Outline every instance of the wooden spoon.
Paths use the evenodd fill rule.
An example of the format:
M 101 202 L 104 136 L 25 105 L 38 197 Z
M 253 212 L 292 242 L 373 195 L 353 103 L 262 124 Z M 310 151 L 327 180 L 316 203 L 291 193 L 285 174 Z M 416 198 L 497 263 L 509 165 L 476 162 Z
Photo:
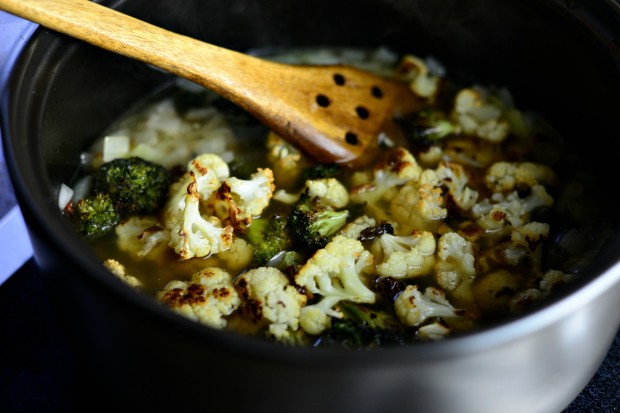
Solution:
M 0 9 L 107 50 L 153 65 L 203 86 L 242 107 L 283 138 L 296 145 L 318 161 L 338 163 L 348 167 L 363 166 L 373 159 L 378 141 L 378 136 L 392 119 L 417 110 L 423 101 L 412 93 L 407 84 L 384 79 L 361 70 L 345 66 L 305 66 L 276 63 L 212 45 L 192 38 L 171 32 L 87 0 L 0 0 Z

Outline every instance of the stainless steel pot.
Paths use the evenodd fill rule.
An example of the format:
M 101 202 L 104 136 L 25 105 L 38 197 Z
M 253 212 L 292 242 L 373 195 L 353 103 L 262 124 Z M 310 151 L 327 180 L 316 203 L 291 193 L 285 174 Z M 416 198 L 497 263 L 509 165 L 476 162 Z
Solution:
M 11 178 L 32 239 L 36 261 L 44 272 L 46 286 L 82 361 L 94 368 L 110 386 L 101 392 L 112 391 L 145 410 L 207 410 L 219 405 L 230 411 L 364 412 L 550 413 L 561 411 L 587 384 L 604 357 L 620 325 L 620 237 L 616 236 L 573 288 L 543 308 L 520 318 L 459 338 L 403 348 L 349 352 L 323 349 L 287 348 L 199 326 L 168 311 L 109 275 L 60 215 L 56 202 L 56 189 L 76 172 L 80 153 L 110 122 L 146 95 L 171 79 L 164 73 L 41 28 L 30 37 L 2 80 L 2 127 L 4 150 Z M 397 50 L 435 56 L 460 80 L 477 80 L 509 86 L 522 106 L 540 111 L 566 134 L 582 159 L 594 169 L 600 182 L 613 188 L 617 158 L 606 146 L 617 137 L 616 117 L 620 85 L 618 43 L 620 7 L 613 1 L 424 0 L 202 1 L 125 0 L 102 3 L 171 30 L 237 50 L 328 44 L 375 47 L 386 44 Z M 608 189 L 608 205 L 611 211 L 618 196 Z

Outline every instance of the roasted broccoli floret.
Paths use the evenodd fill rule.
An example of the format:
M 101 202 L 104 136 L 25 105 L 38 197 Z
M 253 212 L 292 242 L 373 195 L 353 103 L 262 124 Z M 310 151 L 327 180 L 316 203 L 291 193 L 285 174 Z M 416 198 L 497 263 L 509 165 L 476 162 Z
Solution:
M 401 324 L 396 320 L 394 315 L 388 313 L 388 310 L 381 310 L 373 309 L 350 302 L 342 302 L 337 305 L 345 317 L 338 319 L 334 319 L 330 328 L 322 333 L 315 342 L 316 347 L 374 348 L 378 348 L 393 345 L 404 345 L 412 340 L 411 333 Z
M 124 216 L 141 215 L 148 215 L 156 213 L 162 208 L 165 203 L 170 184 L 170 176 L 168 170 L 162 166 L 138 157 L 119 158 L 103 164 L 95 175 L 93 189 L 95 193 L 109 194 L 116 210 Z
M 322 248 L 329 242 L 331 236 L 333 235 L 345 225 L 349 214 L 347 210 L 332 210 L 325 205 L 316 197 L 311 197 L 306 194 L 302 194 L 297 202 L 292 206 L 288 221 L 291 229 L 294 241 L 299 247 L 310 250 L 314 250 Z
M 115 208 L 111 197 L 107 194 L 100 193 L 79 200 L 76 204 L 74 218 L 75 227 L 79 233 L 87 238 L 92 239 L 97 238 L 111 231 L 118 225 L 121 220 L 121 216 Z
M 254 248 L 254 257 L 256 262 L 259 266 L 263 266 L 279 254 L 283 253 L 291 248 L 292 244 L 292 239 L 290 235 L 286 216 L 277 213 L 268 218 L 266 217 L 254 219 L 247 232 L 247 239 Z
M 424 109 L 416 114 L 403 125 L 408 136 L 418 144 L 427 145 L 433 144 L 449 135 L 457 132 L 457 126 L 451 122 L 447 115 L 439 110 L 431 109 Z

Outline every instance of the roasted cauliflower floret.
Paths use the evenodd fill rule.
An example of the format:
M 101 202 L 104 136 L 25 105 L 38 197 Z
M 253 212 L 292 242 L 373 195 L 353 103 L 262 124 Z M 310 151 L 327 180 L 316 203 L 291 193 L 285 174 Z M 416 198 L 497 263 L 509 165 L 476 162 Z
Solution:
M 229 249 L 217 254 L 217 258 L 223 261 L 230 270 L 238 273 L 251 264 L 254 258 L 254 253 L 255 251 L 251 244 L 242 238 L 235 236 Z
M 432 341 L 437 341 L 447 338 L 451 333 L 451 329 L 439 322 L 434 322 L 420 327 L 417 332 L 420 339 Z
M 550 228 L 549 224 L 537 222 L 530 222 L 519 227 L 512 231 L 510 240 L 502 247 L 502 255 L 506 264 L 511 265 L 516 265 L 526 257 L 531 256 L 536 250 L 539 245 L 548 238 Z
M 530 216 L 532 212 L 541 208 L 548 208 L 552 206 L 554 202 L 553 198 L 549 195 L 544 187 L 540 185 L 534 185 L 531 189 L 530 194 L 523 198 L 520 198 L 518 192 L 515 191 L 505 196 L 500 193 L 494 193 L 490 199 L 485 199 L 472 207 L 472 212 L 477 221 L 478 225 L 490 234 L 505 235 L 501 231 L 509 225 L 513 228 L 517 228 L 529 222 Z
M 307 179 L 302 189 L 296 192 L 292 192 L 282 189 L 275 191 L 273 198 L 280 202 L 291 205 L 297 202 L 301 197 L 305 195 L 311 198 L 316 198 L 320 200 L 323 205 L 336 209 L 344 208 L 349 203 L 349 193 L 347 188 L 336 178 L 322 178 L 318 179 Z
M 363 231 L 376 225 L 376 220 L 373 218 L 366 215 L 361 215 L 353 220 L 353 221 L 347 224 L 340 230 L 339 234 L 344 236 L 348 238 L 358 239 Z
M 311 293 L 321 296 L 323 300 L 327 300 L 308 310 L 304 310 L 302 328 L 312 325 L 318 325 L 327 326 L 325 319 L 318 324 L 306 319 L 309 314 L 315 314 L 319 310 L 325 315 L 339 316 L 339 312 L 331 312 L 332 307 L 340 301 L 345 300 L 360 303 L 374 303 L 376 298 L 375 293 L 366 286 L 362 278 L 364 272 L 372 266 L 374 260 L 371 253 L 365 250 L 361 242 L 337 234 L 324 248 L 317 251 L 303 266 L 295 276 L 295 282 Z
M 195 180 L 197 188 L 196 189 L 202 200 L 208 200 L 211 195 L 221 184 L 224 179 L 228 178 L 230 173 L 228 165 L 224 162 L 222 158 L 214 154 L 207 153 L 198 156 L 191 160 L 187 166 L 187 171 L 184 177 L 184 181 L 189 185 L 192 181 L 188 175 L 193 176 Z
M 341 299 L 336 296 L 326 296 L 316 303 L 302 307 L 300 313 L 300 326 L 307 334 L 314 335 L 318 335 L 332 326 L 332 318 L 340 318 L 344 315 L 342 313 L 334 309 L 334 307 Z
M 309 163 L 299 149 L 282 138 L 274 132 L 270 131 L 267 136 L 266 142 L 267 152 L 267 159 L 274 173 L 274 179 L 278 186 L 289 187 L 293 186 L 299 178 L 302 171 Z
M 442 189 L 438 186 L 439 180 L 435 171 L 426 169 L 421 175 L 419 181 L 412 181 L 404 185 L 400 189 L 391 201 L 390 206 L 391 217 L 398 225 L 402 232 L 410 232 L 415 229 L 426 230 L 434 233 L 448 215 L 448 213 L 442 193 Z
M 422 172 L 421 168 L 412 154 L 406 148 L 398 147 L 390 151 L 386 156 L 375 163 L 370 170 L 370 181 L 353 187 L 350 192 L 350 201 L 357 203 L 365 203 L 372 204 L 382 198 L 391 190 L 412 180 L 417 180 Z
M 189 174 L 190 183 L 185 187 L 186 179 L 182 178 L 181 185 L 173 185 L 173 189 L 177 192 L 169 199 L 165 212 L 165 225 L 170 231 L 171 236 L 170 245 L 182 259 L 188 259 L 194 257 L 202 257 L 229 249 L 233 240 L 233 226 L 223 226 L 220 220 L 214 216 L 203 216 L 200 211 L 201 198 L 197 190 L 197 182 L 194 174 Z
M 458 138 L 454 138 L 445 142 L 443 146 L 441 155 L 443 160 L 460 164 L 466 167 L 472 167 L 478 169 L 482 169 L 487 168 L 495 162 L 501 159 L 501 155 L 497 150 L 497 144 L 476 138 L 465 136 Z
M 311 293 L 326 296 L 335 296 L 341 299 L 361 303 L 374 303 L 376 294 L 364 284 L 361 275 L 374 261 L 372 254 L 365 250 L 361 242 L 337 234 L 324 248 L 317 251 L 299 271 L 295 278 L 297 284 L 304 287 Z
M 436 170 L 436 174 L 441 183 L 447 187 L 449 196 L 453 203 L 461 209 L 464 210 L 470 210 L 475 204 L 478 198 L 478 192 L 471 188 L 469 184 L 469 176 L 463 167 L 457 163 L 441 161 Z
M 257 172 L 251 175 L 250 179 L 244 180 L 234 177 L 227 178 L 218 189 L 213 202 L 215 213 L 222 222 L 235 228 L 244 231 L 251 223 L 253 218 L 260 215 L 267 206 L 272 198 L 275 187 L 274 182 L 273 172 L 269 169 L 258 168 Z
M 399 77 L 410 82 L 410 87 L 413 92 L 421 97 L 433 99 L 436 95 L 441 78 L 437 74 L 431 73 L 427 64 L 423 60 L 416 56 L 412 55 L 405 55 L 401 61 L 397 70 Z
M 114 259 L 107 259 L 103 261 L 104 267 L 108 269 L 111 273 L 130 286 L 134 288 L 138 288 L 142 287 L 142 283 L 135 277 L 129 274 L 127 274 L 125 266 L 118 261 Z
M 472 293 L 472 284 L 477 274 L 474 244 L 467 240 L 459 234 L 455 232 L 447 232 L 439 238 L 436 256 L 435 273 L 435 278 L 438 284 L 450 297 L 454 304 L 464 306 L 470 306 L 474 301 Z
M 121 222 L 115 229 L 119 249 L 129 254 L 133 257 L 139 260 L 145 259 L 157 259 L 168 247 L 170 240 L 170 232 L 154 217 L 146 216 L 148 217 L 132 217 Z
M 423 168 L 435 168 L 443 158 L 443 154 L 444 155 L 442 146 L 438 145 L 431 145 L 416 154 L 417 159 Z
M 222 269 L 214 267 L 209 267 L 194 273 L 189 282 L 178 280 L 169 282 L 164 288 L 156 294 L 156 298 L 174 311 L 190 319 L 215 328 L 222 329 L 227 325 L 226 317 L 233 313 L 241 303 L 239 296 L 233 285 L 231 275 Z
M 444 234 L 439 238 L 437 250 L 437 259 L 435 267 L 436 273 L 436 278 L 439 286 L 448 291 L 454 291 L 462 282 L 472 280 L 476 274 L 474 250 L 472 243 L 468 241 L 456 232 L 449 232 Z
M 394 235 L 387 233 L 384 234 L 374 240 L 371 249 L 375 257 L 378 261 L 377 270 L 378 274 L 385 277 L 389 276 L 395 278 L 409 278 L 428 274 L 433 268 L 436 243 L 434 235 L 430 232 L 426 231 L 413 231 L 412 235 L 402 236 Z
M 531 162 L 507 162 L 504 161 L 495 163 L 489 167 L 485 176 L 485 182 L 488 188 L 494 192 L 510 192 L 539 185 L 547 186 L 556 184 L 558 179 L 556 174 L 549 166 L 538 164 Z
M 220 219 L 212 213 L 213 208 L 209 204 L 211 198 L 223 186 L 222 181 L 228 179 L 230 171 L 227 164 L 219 156 L 211 154 L 202 154 L 191 160 L 188 164 L 187 171 L 171 188 L 171 195 L 164 210 L 164 224 L 170 231 L 170 245 L 182 259 L 188 259 L 194 257 L 202 257 L 229 249 L 232 243 L 234 226 L 224 225 Z
M 575 277 L 575 275 L 570 273 L 565 273 L 561 271 L 557 270 L 548 270 L 543 276 L 542 280 L 540 282 L 539 287 L 542 292 L 546 294 L 553 292 L 553 290 L 558 288 L 571 282 Z
M 394 306 L 396 314 L 402 323 L 414 327 L 421 326 L 425 321 L 435 318 L 448 318 L 460 316 L 460 310 L 455 309 L 446 298 L 444 292 L 434 287 L 427 287 L 422 294 L 416 285 L 409 285 L 395 299 Z
M 349 203 L 349 194 L 347 188 L 339 181 L 335 178 L 327 178 L 321 179 L 307 180 L 305 186 L 307 195 L 314 198 L 319 198 L 323 204 L 336 209 L 344 208 Z
M 488 91 L 481 88 L 467 88 L 461 90 L 455 98 L 454 111 L 453 115 L 462 133 L 470 135 L 474 135 L 481 139 L 493 142 L 502 142 L 508 135 L 510 127 L 509 123 L 505 120 L 501 118 L 502 113 L 501 108 L 491 104 L 487 101 Z
M 252 322 L 267 325 L 268 334 L 279 340 L 288 341 L 291 334 L 299 328 L 299 320 L 301 309 L 306 303 L 306 296 L 298 292 L 285 275 L 277 269 L 272 267 L 261 267 L 244 272 L 234 283 L 243 301 L 240 309 L 241 313 L 251 318 Z
M 206 202 L 219 187 L 224 179 L 228 178 L 229 174 L 229 170 L 228 166 L 219 156 L 211 154 L 202 154 L 189 161 L 184 174 L 180 179 L 171 186 L 168 200 L 164 209 L 164 222 L 168 228 L 182 219 L 182 214 L 185 208 L 186 198 L 190 190 L 198 197 L 199 201 Z

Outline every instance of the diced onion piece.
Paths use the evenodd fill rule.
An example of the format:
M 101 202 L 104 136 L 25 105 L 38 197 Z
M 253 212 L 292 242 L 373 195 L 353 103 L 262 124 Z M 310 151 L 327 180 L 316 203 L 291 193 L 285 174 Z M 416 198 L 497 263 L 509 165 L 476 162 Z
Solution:
M 447 72 L 446 68 L 442 65 L 440 61 L 435 58 L 431 56 L 428 56 L 425 60 L 425 62 L 431 75 L 439 77 L 445 77 Z
M 127 156 L 129 152 L 130 148 L 130 141 L 129 137 L 125 136 L 107 136 L 104 138 L 103 151 L 103 161 L 108 162 L 118 158 L 122 158 Z
M 65 209 L 65 208 L 72 199 L 74 193 L 73 189 L 63 183 L 60 187 L 59 189 L 58 200 L 58 205 L 61 211 Z
M 88 175 L 76 181 L 73 187 L 73 192 L 72 200 L 75 204 L 81 199 L 85 198 L 90 191 L 92 183 L 92 176 Z
M 220 156 L 224 162 L 229 163 L 233 161 L 234 159 L 234 153 L 231 151 L 226 151 L 222 153 L 221 152 Z
M 133 156 L 139 157 L 145 160 L 157 163 L 163 163 L 162 158 L 163 157 L 162 153 L 152 146 L 144 143 L 140 143 L 134 147 L 133 151 L 131 152 Z

